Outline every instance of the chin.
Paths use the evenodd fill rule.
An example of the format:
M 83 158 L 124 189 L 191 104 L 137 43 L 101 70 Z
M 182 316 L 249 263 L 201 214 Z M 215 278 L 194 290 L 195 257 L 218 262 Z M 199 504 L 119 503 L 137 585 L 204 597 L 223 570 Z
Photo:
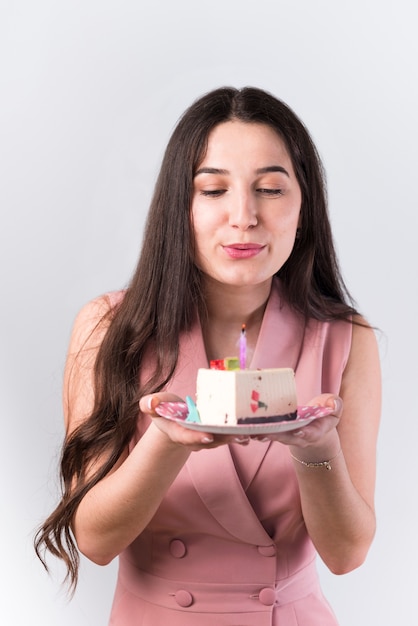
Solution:
M 223 276 L 219 277 L 213 276 L 214 277 L 209 276 L 209 280 L 210 279 L 225 286 L 230 286 L 231 288 L 235 288 L 256 287 L 261 285 L 266 284 L 270 285 L 272 280 L 272 276 L 256 276 L 248 275 L 248 271 L 247 273 L 236 276 Z

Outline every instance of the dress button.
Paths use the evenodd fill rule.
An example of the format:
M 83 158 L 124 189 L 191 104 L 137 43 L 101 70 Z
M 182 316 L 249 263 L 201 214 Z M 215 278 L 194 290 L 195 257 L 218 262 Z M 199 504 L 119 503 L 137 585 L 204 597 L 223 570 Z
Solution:
M 177 539 L 173 539 L 170 543 L 169 549 L 172 556 L 176 558 L 180 558 L 184 557 L 187 551 L 185 544 L 181 540 Z
M 276 549 L 275 545 L 270 545 L 268 546 L 258 546 L 258 551 L 260 555 L 267 557 L 271 557 L 276 555 Z
M 188 591 L 184 590 L 180 590 L 175 593 L 175 599 L 178 605 L 182 607 L 188 607 L 192 605 L 193 603 L 193 597 Z
M 259 596 L 259 600 L 263 605 L 268 606 L 272 606 L 275 602 L 275 592 L 273 589 L 269 588 L 265 588 L 260 591 Z

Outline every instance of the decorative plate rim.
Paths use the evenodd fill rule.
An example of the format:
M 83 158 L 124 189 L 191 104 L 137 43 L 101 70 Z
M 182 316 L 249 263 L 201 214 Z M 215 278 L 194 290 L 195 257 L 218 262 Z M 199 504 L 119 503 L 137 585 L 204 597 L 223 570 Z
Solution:
M 187 416 L 187 405 L 183 402 L 162 402 L 155 408 L 155 412 L 160 416 L 175 422 L 188 429 L 203 432 L 214 434 L 230 435 L 244 435 L 275 434 L 299 429 L 306 426 L 316 419 L 323 417 L 332 413 L 334 409 L 327 407 L 304 405 L 306 406 L 298 406 L 298 415 L 296 419 L 260 424 L 221 425 L 205 424 L 186 421 L 185 416 Z M 179 413 L 184 417 L 178 417 Z

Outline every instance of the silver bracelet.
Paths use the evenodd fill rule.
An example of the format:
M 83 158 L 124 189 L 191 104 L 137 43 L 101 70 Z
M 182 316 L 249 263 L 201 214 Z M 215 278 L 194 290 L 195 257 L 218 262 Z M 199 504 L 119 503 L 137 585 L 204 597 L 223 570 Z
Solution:
M 307 462 L 300 459 L 299 459 L 290 453 L 291 457 L 296 461 L 308 468 L 314 468 L 325 467 L 327 471 L 332 469 L 331 462 L 332 461 L 340 455 L 342 451 L 341 447 L 339 451 L 334 457 L 330 459 L 325 461 L 315 462 Z

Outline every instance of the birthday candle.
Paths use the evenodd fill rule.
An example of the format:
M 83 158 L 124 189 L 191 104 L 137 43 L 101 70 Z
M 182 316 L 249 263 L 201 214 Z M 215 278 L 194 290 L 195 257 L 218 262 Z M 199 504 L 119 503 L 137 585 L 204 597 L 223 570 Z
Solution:
M 240 368 L 245 370 L 246 366 L 247 347 L 246 330 L 246 326 L 244 323 L 242 326 L 239 342 L 239 354 Z

